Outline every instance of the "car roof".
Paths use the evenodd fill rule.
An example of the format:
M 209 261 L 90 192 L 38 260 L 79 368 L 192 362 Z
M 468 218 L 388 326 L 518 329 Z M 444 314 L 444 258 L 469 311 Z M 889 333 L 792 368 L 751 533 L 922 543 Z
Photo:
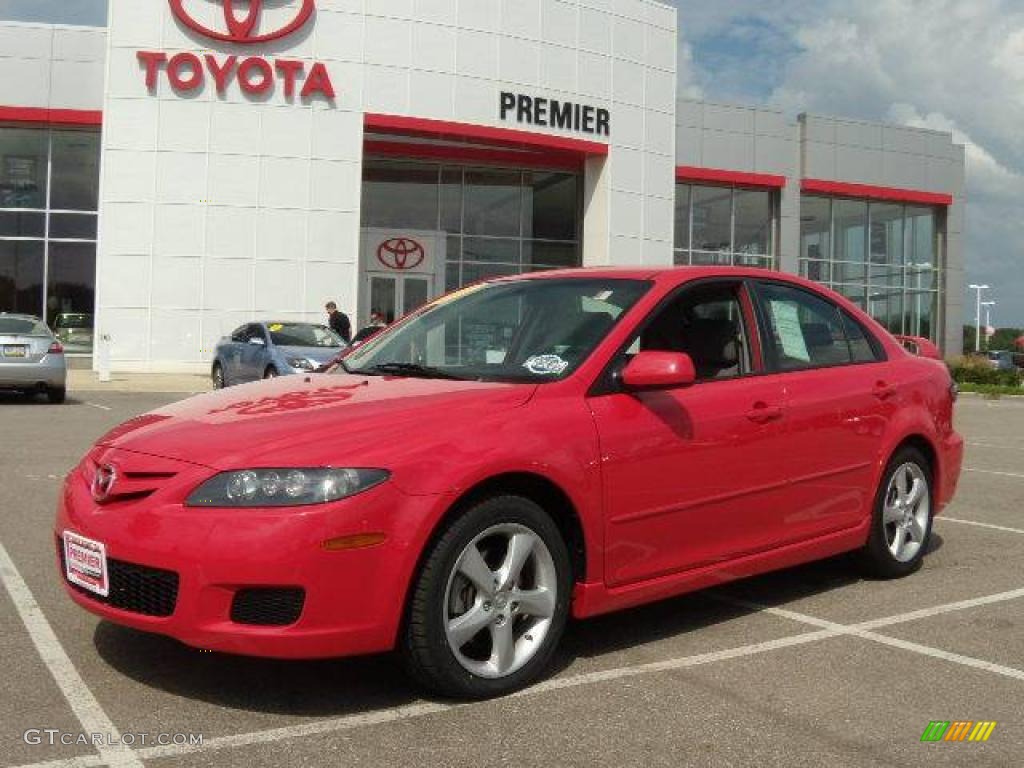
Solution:
M 706 278 L 748 278 L 778 280 L 820 291 L 829 289 L 824 285 L 793 274 L 756 267 L 702 266 L 650 266 L 646 267 L 588 267 L 554 270 L 495 278 L 484 282 L 506 282 L 527 279 L 537 280 L 554 279 L 584 279 L 591 278 L 650 280 L 678 284 Z

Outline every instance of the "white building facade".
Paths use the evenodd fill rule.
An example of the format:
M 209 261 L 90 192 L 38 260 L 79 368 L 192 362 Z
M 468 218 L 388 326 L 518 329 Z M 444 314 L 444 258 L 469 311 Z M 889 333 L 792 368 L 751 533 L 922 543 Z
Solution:
M 952 354 L 960 349 L 964 151 L 947 134 L 806 115 L 795 120 L 768 110 L 676 100 L 676 9 L 651 0 L 286 0 L 250 3 L 244 10 L 209 0 L 111 0 L 107 30 L 7 23 L 0 28 L 0 311 L 30 311 L 56 323 L 61 316 L 89 315 L 116 371 L 205 371 L 217 340 L 250 319 L 318 320 L 332 299 L 361 326 L 375 309 L 391 319 L 441 293 L 484 277 L 568 266 L 698 263 L 751 264 L 807 274 L 858 301 L 893 330 L 933 337 Z

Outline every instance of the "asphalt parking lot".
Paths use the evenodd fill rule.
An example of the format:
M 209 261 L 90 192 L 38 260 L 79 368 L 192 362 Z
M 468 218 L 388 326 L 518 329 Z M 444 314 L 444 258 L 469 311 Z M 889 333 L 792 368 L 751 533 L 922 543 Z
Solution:
M 0 764 L 16 766 L 272 766 L 297 764 L 357 766 L 554 765 L 563 766 L 903 766 L 1020 765 L 1024 739 L 1024 401 L 960 399 L 957 424 L 969 442 L 959 498 L 937 522 L 931 551 L 919 573 L 898 582 L 863 581 L 846 557 L 802 567 L 570 627 L 553 678 L 513 697 L 465 706 L 420 697 L 388 657 L 316 662 L 275 662 L 206 653 L 99 621 L 65 597 L 54 563 L 51 525 L 61 479 L 93 440 L 116 423 L 182 396 L 102 393 L 71 397 L 67 406 L 55 407 L 0 395 L 0 576 L 0 641 L 4 679 L 0 687 Z M 931 720 L 998 722 L 987 743 L 920 743 L 922 733 Z M 136 743 L 62 744 L 24 736 L 30 729 L 122 735 Z M 153 745 L 159 733 L 202 735 L 202 744 Z

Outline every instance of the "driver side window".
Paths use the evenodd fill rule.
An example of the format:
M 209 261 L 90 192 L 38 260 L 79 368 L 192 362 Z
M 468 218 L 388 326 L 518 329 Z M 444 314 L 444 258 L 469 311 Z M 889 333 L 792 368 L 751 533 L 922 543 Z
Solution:
M 750 373 L 752 369 L 749 340 L 739 295 L 740 285 L 711 284 L 699 286 L 685 291 L 669 304 L 658 311 L 642 329 L 627 351 L 628 356 L 647 350 L 680 352 L 688 354 L 693 362 L 698 381 L 732 378 Z

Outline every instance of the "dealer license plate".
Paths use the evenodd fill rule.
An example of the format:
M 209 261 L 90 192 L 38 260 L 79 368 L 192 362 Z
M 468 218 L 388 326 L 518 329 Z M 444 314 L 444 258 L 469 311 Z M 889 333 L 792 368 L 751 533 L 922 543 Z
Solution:
M 94 593 L 105 597 L 109 595 L 109 579 L 105 547 L 103 543 L 85 538 L 66 530 L 63 536 L 67 580 Z

